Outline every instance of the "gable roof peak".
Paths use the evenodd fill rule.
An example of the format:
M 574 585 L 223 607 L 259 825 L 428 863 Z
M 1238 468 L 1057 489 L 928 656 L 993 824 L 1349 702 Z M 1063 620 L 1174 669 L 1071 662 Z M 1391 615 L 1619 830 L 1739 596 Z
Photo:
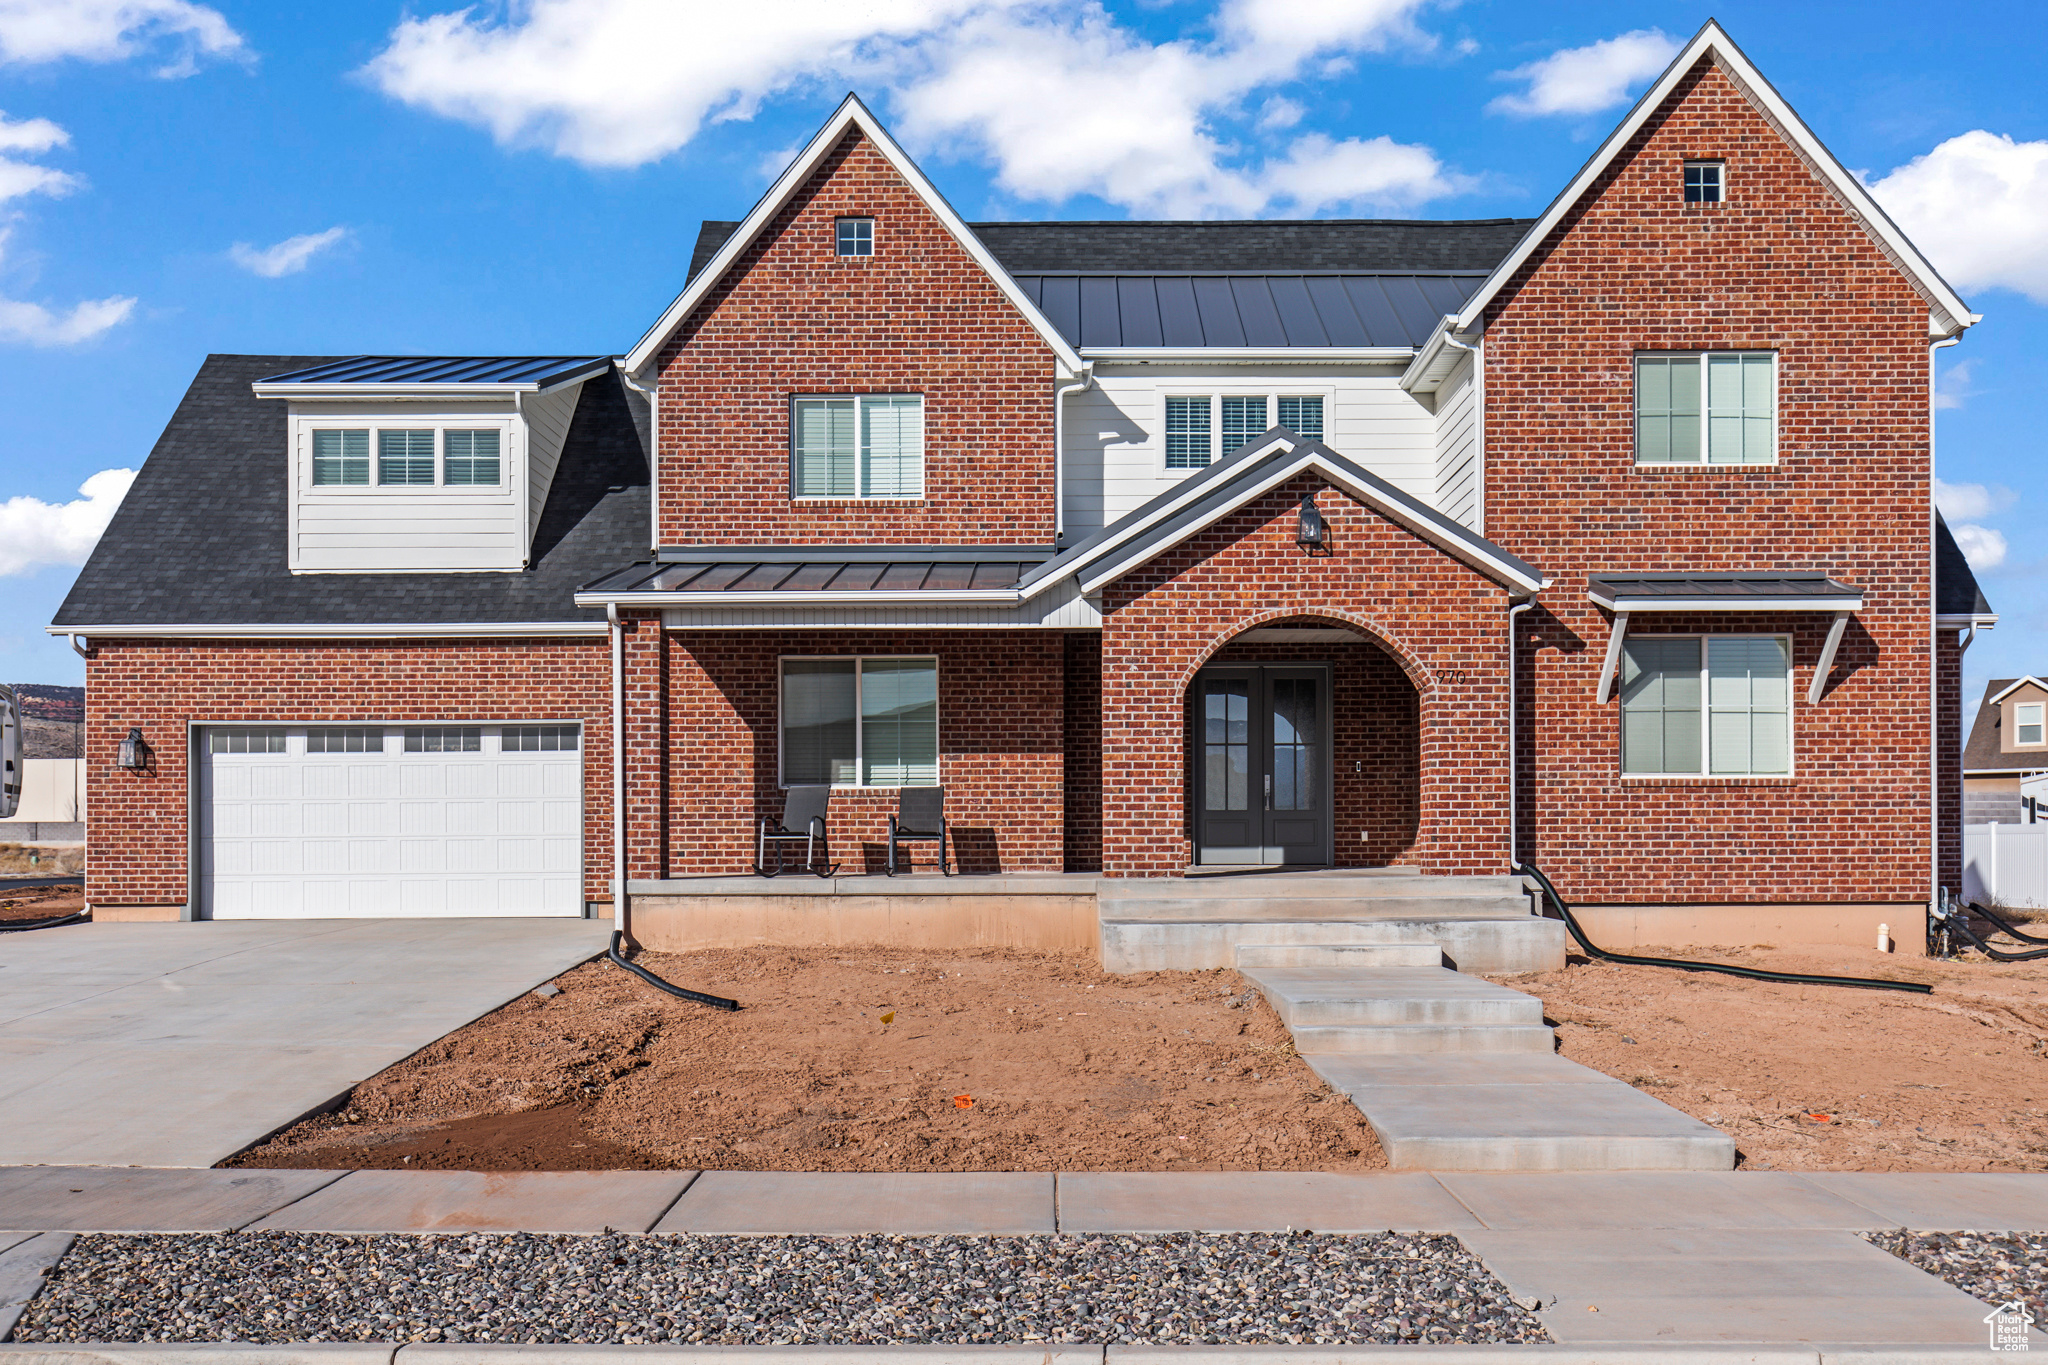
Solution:
M 1080 357 L 1049 321 L 857 95 L 850 91 L 823 125 L 751 209 L 702 269 L 696 272 L 660 318 L 627 353 L 622 369 L 636 379 L 682 324 L 850 132 L 857 130 L 878 152 L 1045 341 L 1069 374 L 1084 368 Z

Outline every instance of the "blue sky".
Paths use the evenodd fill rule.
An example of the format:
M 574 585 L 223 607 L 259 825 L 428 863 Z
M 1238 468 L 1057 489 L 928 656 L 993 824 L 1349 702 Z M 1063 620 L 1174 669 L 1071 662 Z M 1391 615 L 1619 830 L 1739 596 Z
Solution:
M 670 0 L 531 0 L 519 5 L 196 3 L 192 0 L 9 0 L 0 10 L 0 315 L 0 680 L 78 682 L 83 665 L 45 625 L 121 488 L 145 455 L 208 351 L 491 353 L 623 351 L 679 289 L 699 219 L 739 216 L 848 88 L 859 89 L 969 218 L 1283 215 L 1465 217 L 1537 214 L 1708 10 L 1675 4 L 1441 4 L 1402 0 L 885 0 L 726 6 Z M 1865 177 L 1985 320 L 1943 356 L 1938 471 L 2003 622 L 1967 656 L 1970 680 L 2048 669 L 2048 471 L 2035 449 L 2048 418 L 2048 109 L 2038 56 L 2048 25 L 2038 4 L 1972 4 L 1735 4 L 1711 11 L 1845 163 Z

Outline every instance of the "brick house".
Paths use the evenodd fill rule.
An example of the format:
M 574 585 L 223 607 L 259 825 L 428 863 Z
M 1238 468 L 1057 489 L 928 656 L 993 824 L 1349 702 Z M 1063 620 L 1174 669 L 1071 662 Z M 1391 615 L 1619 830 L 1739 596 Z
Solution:
M 1203 865 L 1410 867 L 1428 875 L 1500 874 L 1534 861 L 1616 942 L 1866 940 L 1960 878 L 1960 636 L 1995 620 L 1930 504 L 1932 355 L 1977 319 L 1717 26 L 1707 25 L 1537 220 L 964 224 L 860 102 L 849 99 L 742 221 L 704 223 L 683 292 L 623 357 L 209 357 L 54 625 L 88 653 L 94 835 L 88 896 L 102 917 L 387 913 L 582 913 L 643 882 L 743 873 L 786 785 L 830 781 L 837 856 L 871 869 L 901 786 L 943 785 L 961 872 L 1163 878 Z M 141 768 L 112 761 L 131 728 L 147 748 Z
M 2037 824 L 2048 814 L 2048 791 L 2043 790 L 2048 773 L 2048 682 L 2031 676 L 1990 680 L 1969 732 L 1962 759 L 1965 823 Z

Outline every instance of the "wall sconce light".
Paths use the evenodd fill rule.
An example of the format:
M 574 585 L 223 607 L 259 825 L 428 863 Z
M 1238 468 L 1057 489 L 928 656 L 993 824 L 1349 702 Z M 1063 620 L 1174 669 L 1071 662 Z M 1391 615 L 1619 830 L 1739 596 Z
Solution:
M 1299 519 L 1296 542 L 1307 553 L 1312 555 L 1328 551 L 1328 528 L 1314 500 L 1314 493 L 1309 493 L 1302 498 L 1299 508 Z
M 151 750 L 139 727 L 131 727 L 127 736 L 119 743 L 116 760 L 117 767 L 129 770 L 143 770 L 148 768 L 151 757 Z

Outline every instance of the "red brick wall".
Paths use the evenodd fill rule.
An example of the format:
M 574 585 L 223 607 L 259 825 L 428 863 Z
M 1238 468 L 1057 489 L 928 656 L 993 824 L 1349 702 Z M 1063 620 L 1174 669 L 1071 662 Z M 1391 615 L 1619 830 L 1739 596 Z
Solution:
M 97 641 L 87 665 L 87 796 L 90 830 L 87 900 L 97 904 L 182 904 L 189 898 L 189 721 L 268 724 L 457 721 L 575 718 L 584 722 L 585 895 L 591 899 L 608 897 L 610 813 L 610 671 L 606 645 L 600 641 L 485 640 L 460 642 L 239 642 Z M 131 727 L 140 727 L 154 754 L 154 768 L 136 773 L 112 766 L 116 747 Z
M 1936 749 L 1939 820 L 1938 883 L 1960 894 L 1962 882 L 1964 824 L 1962 758 L 1964 739 L 1963 700 L 1963 655 L 1958 632 L 1944 630 L 1936 636 Z
M 629 800 L 633 879 L 741 873 L 754 860 L 757 821 L 782 812 L 778 775 L 778 658 L 783 655 L 927 654 L 939 659 L 940 773 L 962 872 L 1060 872 L 1064 864 L 1063 755 L 1065 662 L 1061 635 L 1045 632 L 788 632 L 677 632 L 667 636 L 662 666 L 666 675 L 668 812 L 663 822 L 649 803 L 653 785 L 637 786 Z M 835 791 L 830 807 L 834 854 L 847 874 L 882 870 L 888 817 L 897 807 L 896 791 Z M 918 868 L 928 870 L 936 846 L 911 845 Z M 653 669 L 644 663 L 635 687 Z
M 1096 872 L 1102 868 L 1101 747 L 1102 736 L 1101 643 L 1099 635 L 1075 633 L 1064 636 L 1065 676 L 1064 761 L 1064 867 L 1067 872 Z
M 1488 536 L 1558 580 L 1527 619 L 1541 643 L 1528 668 L 1536 687 L 1527 850 L 1571 898 L 1610 902 L 1916 900 L 1925 896 L 1929 864 L 1928 305 L 1718 68 L 1704 66 L 1686 79 L 1489 310 L 1485 340 L 1488 456 L 1485 499 Z M 1864 590 L 1868 604 L 1845 640 L 1830 689 L 1818 707 L 1803 698 L 1828 620 L 1817 614 L 1711 622 L 1729 631 L 1795 630 L 1795 776 L 1789 780 L 1624 782 L 1619 775 L 1618 704 L 1593 701 L 1609 623 L 1584 597 L 1591 571 L 1822 569 Z M 1635 468 L 1632 460 L 1632 354 L 1640 349 L 1772 349 L 1779 354 L 1779 463 L 1772 467 Z M 1680 163 L 1690 157 L 1726 158 L 1730 201 L 1717 207 L 1683 204 Z M 1708 622 L 1637 619 L 1631 630 L 1697 629 Z
M 661 359 L 657 489 L 661 543 L 918 543 L 1051 544 L 1053 537 L 1053 354 L 1043 341 L 877 151 L 853 131 L 679 330 Z M 926 437 L 925 496 L 909 502 L 792 501 L 789 426 L 792 394 L 923 393 Z M 844 259 L 835 253 L 835 218 L 844 214 L 875 217 L 875 255 Z
M 1278 488 L 1115 583 L 1103 592 L 1104 871 L 1113 876 L 1180 875 L 1191 853 L 1184 826 L 1184 698 L 1196 671 L 1235 635 L 1253 626 L 1301 618 L 1359 628 L 1379 642 L 1420 694 L 1413 751 L 1419 771 L 1412 839 L 1364 844 L 1369 858 L 1411 855 L 1425 872 L 1498 874 L 1507 870 L 1505 591 L 1440 550 L 1309 477 Z M 1332 554 L 1308 557 L 1294 543 L 1299 498 L 1315 487 L 1332 540 Z M 1349 794 L 1353 820 L 1364 821 L 1371 796 L 1362 788 Z M 1372 685 L 1384 699 L 1394 692 L 1383 671 Z M 1392 735 L 1368 742 L 1406 744 Z M 1398 788 L 1376 798 L 1399 801 Z M 1340 849 L 1350 863 L 1360 850 Z

